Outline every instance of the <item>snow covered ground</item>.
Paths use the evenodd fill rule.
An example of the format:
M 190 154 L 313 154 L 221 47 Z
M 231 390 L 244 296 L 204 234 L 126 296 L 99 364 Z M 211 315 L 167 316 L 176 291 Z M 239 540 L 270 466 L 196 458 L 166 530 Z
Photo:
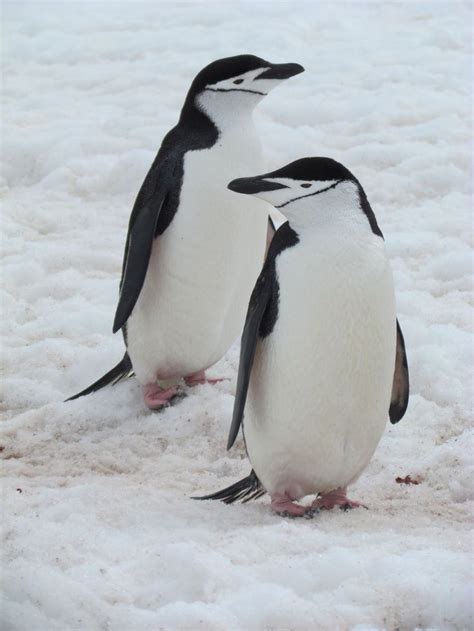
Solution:
M 459 3 L 173 3 L 66 3 L 4 4 L 3 215 L 3 424 L 1 444 L 3 483 L 2 629 L 9 631 L 223 629 L 472 629 L 469 516 L 472 505 L 472 443 L 469 438 L 471 349 L 469 180 L 470 176 L 470 5 Z M 132 202 L 164 133 L 174 124 L 191 79 L 200 68 L 215 58 L 248 51 L 277 62 L 302 62 L 307 71 L 276 90 L 258 107 L 257 119 L 270 169 L 306 155 L 329 155 L 344 162 L 362 181 L 386 237 L 395 272 L 399 316 L 406 338 L 411 374 L 412 396 L 408 414 L 398 426 L 389 427 L 369 467 L 351 494 L 371 506 L 369 511 L 327 512 L 311 520 L 289 521 L 271 514 L 267 497 L 253 504 L 229 506 L 191 501 L 189 496 L 219 489 L 249 473 L 242 442 L 228 454 L 225 445 L 232 410 L 238 354 L 236 345 L 213 371 L 231 381 L 194 388 L 180 404 L 157 415 L 144 409 L 138 384 L 132 380 L 75 402 L 61 402 L 111 367 L 122 355 L 121 337 L 111 335 L 126 227 Z M 395 477 L 409 474 L 419 485 L 397 485 Z

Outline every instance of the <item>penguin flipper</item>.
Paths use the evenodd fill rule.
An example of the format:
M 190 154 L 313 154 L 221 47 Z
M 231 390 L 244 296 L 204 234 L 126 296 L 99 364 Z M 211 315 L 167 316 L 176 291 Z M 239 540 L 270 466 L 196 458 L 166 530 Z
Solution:
M 296 233 L 286 221 L 276 230 L 270 243 L 264 265 L 256 283 L 250 299 L 246 320 L 241 340 L 240 358 L 235 401 L 232 421 L 227 444 L 227 449 L 231 448 L 234 443 L 243 420 L 243 415 L 248 389 L 253 362 L 259 337 L 263 338 L 271 332 L 278 307 L 278 283 L 276 279 L 276 257 L 287 248 L 296 244 L 299 239 Z
M 257 344 L 260 327 L 262 320 L 272 295 L 273 277 L 267 265 L 270 256 L 267 256 L 267 260 L 257 281 L 251 296 L 241 340 L 240 358 L 236 391 L 232 420 L 227 443 L 227 451 L 231 448 L 235 441 L 242 423 L 251 372 Z
M 141 188 L 134 205 L 130 219 L 124 255 L 120 288 L 120 295 L 113 326 L 114 333 L 124 326 L 133 309 L 142 289 L 148 267 L 159 216 L 166 204 L 167 196 L 171 189 L 175 164 L 173 157 L 160 161 L 158 155 L 147 176 Z
M 397 333 L 396 356 L 394 376 L 389 413 L 390 420 L 393 425 L 402 419 L 408 406 L 409 394 L 409 373 L 404 340 L 400 325 L 397 318 Z
M 91 385 L 82 391 L 66 399 L 65 402 L 74 400 L 78 398 L 99 390 L 109 384 L 115 385 L 118 382 L 129 375 L 132 369 L 132 365 L 129 357 L 126 352 L 121 361 L 113 368 L 103 376 Z
M 264 495 L 266 492 L 254 471 L 252 470 L 249 476 L 215 493 L 199 497 L 194 497 L 191 499 L 202 500 L 220 500 L 227 504 L 230 504 L 239 501 L 245 503 L 251 500 L 256 499 Z

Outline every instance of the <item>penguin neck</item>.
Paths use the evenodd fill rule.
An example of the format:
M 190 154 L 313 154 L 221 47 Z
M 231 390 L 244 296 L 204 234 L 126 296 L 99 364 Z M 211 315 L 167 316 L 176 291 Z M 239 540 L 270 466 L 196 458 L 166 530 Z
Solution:
M 291 203 L 282 210 L 288 219 L 291 226 L 301 237 L 311 238 L 312 236 L 334 238 L 338 236 L 344 237 L 351 236 L 364 238 L 374 234 L 381 237 L 381 233 L 371 210 L 372 217 L 369 218 L 363 206 L 360 194 L 360 185 L 356 182 L 346 181 L 322 194 L 302 198 Z M 372 228 L 374 223 L 378 232 Z
M 181 112 L 178 126 L 189 129 L 192 135 L 198 137 L 202 134 L 209 137 L 212 145 L 217 140 L 219 133 L 219 131 L 214 121 L 203 111 L 195 105 L 193 100 L 188 97 L 186 100 Z
M 235 92 L 225 94 L 218 92 L 208 91 L 204 91 L 188 104 L 188 108 L 192 108 L 208 119 L 210 123 L 216 127 L 221 135 L 239 128 L 241 133 L 249 124 L 253 124 L 253 112 L 256 105 L 261 99 L 261 96 L 252 94 Z

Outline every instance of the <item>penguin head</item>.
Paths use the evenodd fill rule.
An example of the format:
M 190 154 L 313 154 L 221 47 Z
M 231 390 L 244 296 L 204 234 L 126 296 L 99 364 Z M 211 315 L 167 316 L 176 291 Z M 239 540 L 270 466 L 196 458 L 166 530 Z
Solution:
M 321 157 L 300 159 L 272 172 L 257 176 L 236 179 L 228 184 L 228 189 L 242 194 L 253 195 L 266 201 L 282 212 L 292 225 L 306 228 L 341 220 L 353 222 L 363 221 L 365 227 L 368 217 L 370 226 L 375 234 L 382 236 L 363 190 L 355 176 L 345 167 L 333 159 Z
M 188 93 L 185 106 L 196 106 L 210 116 L 215 122 L 219 123 L 219 118 L 226 117 L 230 114 L 253 109 L 257 103 L 275 87 L 283 81 L 304 71 L 301 65 L 294 63 L 275 64 L 253 55 L 239 55 L 214 61 L 198 73 L 194 80 Z
M 250 194 L 261 198 L 284 212 L 286 208 L 301 200 L 309 201 L 313 198 L 344 184 L 351 186 L 357 186 L 358 182 L 348 169 L 334 159 L 314 157 L 315 158 L 303 158 L 274 171 L 259 176 L 235 179 L 227 185 L 230 190 L 243 194 Z

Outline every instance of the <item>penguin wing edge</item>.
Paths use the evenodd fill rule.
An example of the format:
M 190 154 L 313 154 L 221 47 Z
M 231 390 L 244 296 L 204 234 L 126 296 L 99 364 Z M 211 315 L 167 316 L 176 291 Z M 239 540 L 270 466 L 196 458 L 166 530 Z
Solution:
M 392 424 L 399 422 L 403 417 L 408 406 L 409 394 L 409 374 L 404 339 L 398 320 L 397 321 L 397 333 L 396 356 L 394 376 L 389 413 L 390 420 Z
M 140 294 L 145 279 L 157 226 L 158 219 L 165 204 L 171 185 L 174 162 L 168 159 L 152 166 L 139 192 L 131 215 L 126 242 L 120 288 L 120 295 L 113 326 L 114 333 L 124 326 L 131 313 Z
M 227 444 L 227 449 L 231 448 L 238 434 L 242 422 L 252 367 L 259 338 L 264 338 L 271 333 L 277 314 L 278 296 L 279 292 L 276 268 L 276 258 L 286 249 L 295 245 L 300 241 L 298 236 L 286 219 L 277 229 L 269 245 L 264 265 L 256 283 L 250 299 L 246 320 L 241 341 L 240 359 L 233 416 Z
M 239 367 L 235 400 L 231 425 L 227 445 L 228 450 L 233 446 L 242 423 L 251 372 L 260 330 L 261 323 L 272 294 L 272 287 L 271 276 L 265 265 L 255 285 L 250 300 L 246 320 L 241 340 L 241 345 Z

